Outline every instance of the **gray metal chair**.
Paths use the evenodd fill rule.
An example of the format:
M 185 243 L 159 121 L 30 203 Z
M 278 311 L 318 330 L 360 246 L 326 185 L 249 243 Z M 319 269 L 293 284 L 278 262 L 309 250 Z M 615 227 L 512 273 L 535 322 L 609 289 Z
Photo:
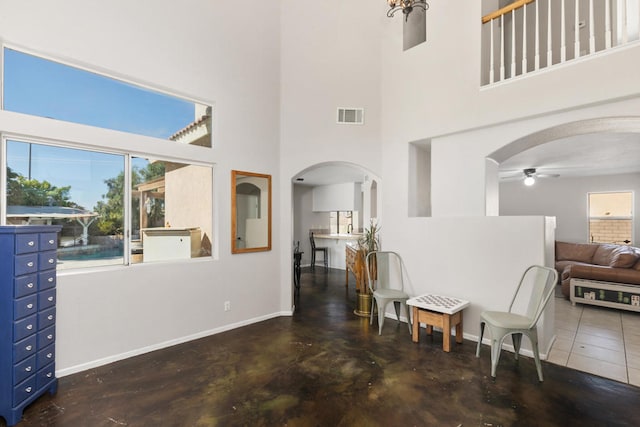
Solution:
M 517 288 L 507 312 L 493 311 L 485 311 L 481 313 L 480 334 L 475 355 L 479 358 L 485 324 L 491 333 L 491 376 L 495 378 L 503 342 L 508 335 L 512 336 L 515 353 L 515 359 L 518 360 L 521 343 L 522 335 L 526 335 L 531 341 L 539 382 L 543 382 L 543 377 L 538 346 L 537 323 L 547 304 L 553 294 L 558 275 L 555 269 L 535 265 L 529 267 L 524 273 Z M 514 301 L 523 302 L 523 293 L 530 289 L 526 311 L 522 314 L 514 312 Z
M 386 307 L 389 302 L 393 302 L 398 321 L 400 321 L 399 305 L 404 306 L 410 335 L 412 333 L 412 329 L 408 307 L 406 303 L 410 297 L 404 290 L 404 278 L 406 274 L 406 269 L 403 261 L 398 253 L 390 251 L 374 251 L 368 253 L 365 259 L 365 265 L 368 282 L 368 286 L 373 296 L 372 300 L 370 320 L 370 324 L 373 324 L 374 308 L 377 304 L 379 331 L 380 336 L 384 322 Z

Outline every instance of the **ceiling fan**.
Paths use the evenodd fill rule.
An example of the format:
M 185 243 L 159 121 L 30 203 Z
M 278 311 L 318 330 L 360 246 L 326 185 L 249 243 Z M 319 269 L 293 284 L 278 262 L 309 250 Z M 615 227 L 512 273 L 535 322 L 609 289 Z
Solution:
M 501 180 L 506 181 L 510 181 L 514 180 L 523 179 L 525 185 L 529 186 L 535 184 L 535 179 L 540 178 L 556 178 L 560 176 L 559 174 L 538 173 L 536 168 L 526 168 L 519 172 L 514 173 L 516 174 L 501 177 Z

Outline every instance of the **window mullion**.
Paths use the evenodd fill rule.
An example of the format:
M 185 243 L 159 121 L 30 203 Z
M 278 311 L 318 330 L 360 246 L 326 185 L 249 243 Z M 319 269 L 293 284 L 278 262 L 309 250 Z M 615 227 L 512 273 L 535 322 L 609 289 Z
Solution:
M 132 201 L 131 180 L 131 155 L 127 153 L 124 157 L 124 177 L 123 206 L 124 212 L 123 237 L 124 265 L 130 265 L 131 247 L 130 249 L 131 235 L 131 205 Z

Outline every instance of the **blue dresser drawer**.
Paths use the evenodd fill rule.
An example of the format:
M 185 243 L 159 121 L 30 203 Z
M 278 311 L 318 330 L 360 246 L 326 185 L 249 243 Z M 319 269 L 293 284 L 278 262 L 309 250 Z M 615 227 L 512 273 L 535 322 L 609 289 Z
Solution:
M 56 302 L 56 288 L 52 288 L 46 290 L 39 293 L 37 297 L 38 301 L 38 309 L 43 310 L 54 306 Z
M 38 390 L 39 390 L 47 386 L 51 381 L 55 379 L 55 364 L 51 363 L 45 367 L 38 370 L 36 381 L 36 386 Z
M 21 382 L 30 376 L 36 373 L 36 356 L 32 356 L 19 363 L 14 366 L 14 385 Z
M 19 299 L 14 300 L 14 320 L 18 320 L 24 317 L 37 313 L 38 309 L 38 300 L 40 299 L 40 295 L 33 294 Z
M 34 273 L 38 270 L 38 253 L 29 254 L 21 255 L 15 257 L 14 267 L 15 275 L 20 276 L 27 274 Z
M 16 407 L 22 402 L 31 396 L 35 394 L 36 390 L 36 375 L 33 375 L 26 380 L 14 387 L 13 396 L 13 406 Z
M 42 330 L 46 328 L 55 324 L 55 307 L 46 310 L 38 313 L 38 330 Z
M 24 359 L 29 356 L 36 354 L 37 342 L 38 335 L 31 335 L 31 336 L 14 344 L 13 350 L 14 362 L 18 362 Z
M 55 326 L 52 326 L 38 332 L 37 339 L 37 344 L 38 348 L 43 348 L 55 341 Z
M 54 362 L 55 358 L 55 346 L 56 345 L 52 344 L 47 347 L 39 351 L 37 355 L 37 365 L 38 369 L 50 364 L 50 363 Z
M 34 274 L 32 275 L 18 277 L 15 279 L 14 294 L 15 298 L 19 298 L 36 292 L 37 288 L 37 284 L 38 276 Z
M 38 284 L 39 290 L 42 290 L 50 288 L 55 287 L 56 283 L 56 271 L 55 270 L 51 271 L 48 271 L 38 274 Z
M 57 261 L 57 254 L 55 250 L 51 251 L 43 252 L 39 253 L 39 260 L 38 262 L 39 270 L 46 270 L 55 269 Z
M 39 244 L 39 250 L 43 251 L 52 250 L 57 250 L 57 233 L 44 233 L 40 235 Z
M 39 250 L 39 234 L 20 234 L 16 236 L 15 244 L 16 243 L 15 253 L 20 254 L 36 252 Z
M 21 320 L 14 322 L 13 329 L 14 327 L 14 342 L 17 342 L 35 333 L 37 329 L 37 316 L 33 315 Z

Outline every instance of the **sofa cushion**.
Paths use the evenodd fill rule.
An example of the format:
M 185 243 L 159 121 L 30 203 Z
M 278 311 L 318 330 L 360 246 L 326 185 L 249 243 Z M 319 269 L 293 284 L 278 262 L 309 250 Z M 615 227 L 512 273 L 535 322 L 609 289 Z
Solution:
M 592 265 L 589 263 L 585 263 L 576 261 L 568 260 L 564 260 L 562 261 L 557 261 L 555 264 L 555 269 L 557 270 L 559 277 L 562 277 L 562 275 L 567 266 L 579 264 L 577 265 Z
M 556 261 L 562 261 L 567 260 L 587 263 L 591 263 L 594 254 L 599 245 L 593 244 L 571 243 L 557 241 L 555 245 L 555 252 Z
M 619 247 L 618 245 L 608 244 L 598 244 L 595 252 L 592 259 L 592 264 L 596 265 L 605 266 L 609 266 L 611 261 L 613 257 L 613 253 L 615 249 Z
M 639 257 L 639 255 L 634 251 L 632 247 L 624 246 L 620 246 L 612 251 L 612 256 L 610 261 L 609 266 L 613 267 L 622 268 L 629 268 L 635 265 Z

